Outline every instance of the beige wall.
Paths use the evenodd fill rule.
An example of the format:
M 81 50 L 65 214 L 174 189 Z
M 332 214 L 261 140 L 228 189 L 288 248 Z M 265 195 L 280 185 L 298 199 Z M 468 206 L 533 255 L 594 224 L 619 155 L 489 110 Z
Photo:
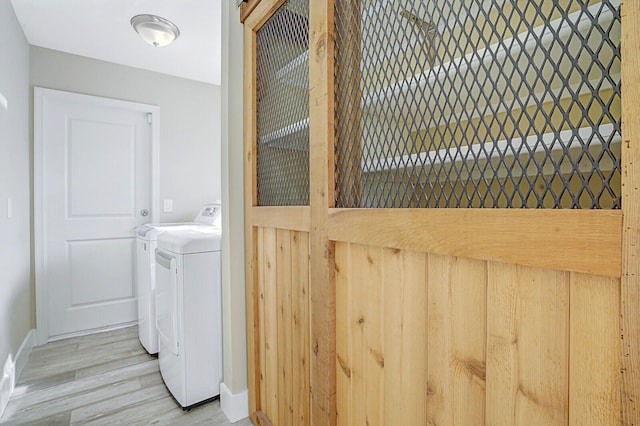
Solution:
M 247 373 L 244 276 L 243 158 L 243 28 L 239 21 L 239 9 L 226 1 L 222 2 L 222 50 L 223 54 L 222 73 L 222 176 L 223 211 L 223 258 L 222 262 L 224 359 L 224 382 L 233 394 L 244 391 L 247 387 Z
M 220 86 L 170 76 L 33 46 L 31 52 L 30 82 L 32 87 L 36 86 L 160 106 L 160 177 L 159 182 L 160 200 L 173 199 L 173 213 L 160 213 L 160 221 L 191 221 L 201 206 L 206 203 L 221 199 L 220 168 Z
M 29 46 L 24 36 L 9 0 L 0 0 L 0 91 L 8 101 L 8 107 L 6 111 L 0 107 L 0 272 L 0 356 L 0 376 L 3 364 L 10 353 L 14 360 L 17 351 L 31 328 L 31 304 L 30 221 L 31 201 L 30 182 L 31 178 L 29 157 L 30 153 L 29 134 Z M 7 198 L 12 198 L 13 216 L 10 220 L 7 216 Z

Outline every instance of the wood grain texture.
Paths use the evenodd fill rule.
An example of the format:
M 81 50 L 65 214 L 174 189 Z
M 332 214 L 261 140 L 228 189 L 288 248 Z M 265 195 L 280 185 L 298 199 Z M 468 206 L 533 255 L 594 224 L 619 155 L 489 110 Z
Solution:
M 261 207 L 252 208 L 252 225 L 258 227 L 267 227 L 292 230 L 297 231 L 309 232 L 310 226 L 310 208 L 306 206 L 267 207 Z
M 0 423 L 13 424 L 53 425 L 74 424 L 168 424 L 193 425 L 197 424 L 230 425 L 220 408 L 219 401 L 208 403 L 184 412 L 173 399 L 163 382 L 159 371 L 157 358 L 149 356 L 139 343 L 136 326 L 117 330 L 63 340 L 34 348 Z M 238 425 L 251 425 L 249 419 L 244 419 Z
M 429 424 L 482 424 L 485 417 L 485 358 L 486 336 L 486 262 L 429 254 L 428 266 L 428 387 L 427 412 Z
M 305 232 L 293 232 L 291 242 L 292 261 L 291 265 L 292 287 L 292 343 L 293 357 L 292 361 L 293 423 L 302 425 L 309 424 L 309 373 L 309 353 L 310 349 L 309 342 L 309 235 Z
M 337 205 L 357 207 L 361 206 L 362 155 L 361 148 L 361 103 L 362 95 L 360 87 L 361 81 L 360 67 L 361 55 L 361 0 L 352 0 L 348 2 L 342 2 L 338 7 L 344 34 L 349 34 L 348 38 L 343 36 L 341 44 L 336 50 L 334 82 L 338 88 L 335 92 L 335 103 L 337 107 L 335 116 L 336 124 L 336 142 L 335 169 L 331 168 L 335 175 L 336 188 L 335 189 Z
M 486 403 L 486 423 L 518 425 L 530 424 L 563 425 L 568 423 L 569 367 L 569 273 L 488 262 L 487 318 Z
M 251 13 L 257 6 L 261 1 L 262 0 L 244 0 L 242 4 L 240 6 L 240 23 L 244 23 L 247 18 Z
M 498 261 L 507 263 L 617 277 L 621 275 L 622 212 L 618 211 L 594 210 L 465 209 L 332 209 L 329 216 L 328 231 L 330 240 L 366 244 L 474 259 Z
M 336 243 L 335 248 L 336 314 L 336 395 L 337 425 L 348 426 L 353 424 L 352 415 L 352 363 L 351 356 L 352 340 L 351 325 L 352 321 L 350 305 L 352 297 L 349 275 L 351 268 L 349 243 Z
M 349 325 L 352 343 L 351 348 L 352 404 L 353 408 L 352 417 L 352 424 L 365 425 L 378 425 L 383 423 L 384 415 L 384 379 L 385 367 L 383 331 L 384 327 L 384 305 L 382 253 L 382 248 L 352 244 L 350 248 L 351 254 L 351 273 L 349 277 L 352 294 L 350 299 L 351 321 Z
M 624 215 L 622 253 L 622 285 L 621 289 L 622 339 L 622 401 L 623 425 L 640 425 L 640 409 L 638 405 L 640 398 L 640 171 L 638 167 L 640 160 L 640 121 L 638 121 L 640 90 L 640 34 L 637 30 L 640 26 L 640 1 L 624 1 L 621 6 L 622 30 L 621 51 L 621 83 L 623 88 L 621 96 L 622 110 L 622 151 L 621 156 L 622 176 L 622 207 Z
M 427 286 L 427 254 L 392 249 L 384 249 L 383 255 L 384 281 L 384 361 L 385 368 L 384 387 L 384 424 L 389 425 L 427 424 L 427 400 L 428 396 L 427 375 L 427 337 L 428 323 L 427 319 L 428 309 Z
M 272 228 L 263 228 L 263 245 L 261 257 L 264 274 L 264 293 L 265 317 L 264 321 L 265 327 L 265 345 L 264 349 L 265 367 L 263 373 L 265 377 L 265 392 L 264 405 L 262 409 L 274 424 L 279 424 L 278 379 L 279 375 L 278 368 L 278 344 L 279 340 L 278 331 L 277 286 L 277 266 L 276 262 L 277 250 L 277 243 L 276 230 Z
M 621 376 L 620 339 L 616 332 L 620 327 L 620 281 L 617 279 L 571 273 L 570 312 L 570 364 L 569 425 L 599 424 L 604 425 L 616 425 L 621 423 Z
M 277 386 L 278 414 L 279 424 L 293 424 L 293 409 L 292 354 L 292 303 L 291 290 L 292 286 L 291 267 L 292 263 L 291 242 L 291 231 L 279 229 L 276 232 L 277 245 L 276 262 L 276 281 L 271 284 L 276 287 L 277 301 L 277 331 L 278 335 L 277 348 L 277 363 L 278 367 Z
M 267 378 L 266 343 L 266 312 L 267 308 L 265 295 L 266 293 L 266 278 L 263 260 L 265 255 L 264 250 L 264 228 L 255 228 L 257 236 L 257 250 L 256 255 L 260 262 L 256 264 L 257 275 L 258 301 L 258 308 L 255 313 L 258 319 L 258 334 L 256 354 L 256 361 L 260 362 L 254 368 L 259 379 L 259 385 L 255 390 L 256 395 L 259 397 L 256 408 L 249 411 L 252 415 L 257 411 L 262 411 L 267 409 L 267 390 L 266 386 Z
M 334 199 L 333 166 L 334 136 L 333 73 L 334 50 L 333 31 L 334 1 L 330 0 L 325 2 L 313 1 L 309 3 L 309 83 L 310 121 L 309 128 L 310 140 L 309 154 L 310 176 L 310 316 L 311 344 L 312 348 L 310 369 L 311 405 L 311 425 L 335 425 L 336 415 L 335 385 L 336 381 L 335 360 L 335 297 L 334 258 L 333 245 L 327 237 L 328 208 L 333 207 Z
M 258 31 L 265 22 L 284 4 L 286 0 L 260 0 L 254 4 L 248 5 L 247 9 L 251 7 L 250 13 L 245 17 L 244 21 L 245 27 L 251 29 L 254 33 Z

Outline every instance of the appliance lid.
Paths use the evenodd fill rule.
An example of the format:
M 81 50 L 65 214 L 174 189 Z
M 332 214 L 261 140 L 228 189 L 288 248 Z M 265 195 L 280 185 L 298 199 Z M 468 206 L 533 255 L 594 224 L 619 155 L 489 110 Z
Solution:
M 178 223 L 151 223 L 140 225 L 136 228 L 136 234 L 141 237 L 148 240 L 151 239 L 156 239 L 158 234 L 169 230 L 174 231 L 187 229 L 191 227 L 198 226 L 202 226 L 194 222 L 180 222 Z
M 158 248 L 178 254 L 190 254 L 217 251 L 221 251 L 221 233 L 219 229 L 209 226 L 202 226 L 178 232 L 166 232 L 161 234 L 158 238 Z

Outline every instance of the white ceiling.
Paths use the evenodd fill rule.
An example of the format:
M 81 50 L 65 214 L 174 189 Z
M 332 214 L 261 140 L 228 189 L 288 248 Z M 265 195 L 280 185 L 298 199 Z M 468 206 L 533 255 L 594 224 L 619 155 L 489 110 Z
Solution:
M 213 84 L 221 85 L 221 1 L 229 0 L 11 0 L 18 19 L 30 44 L 83 56 Z M 169 46 L 156 48 L 144 42 L 130 25 L 131 17 L 142 13 L 154 14 L 172 21 L 181 31 L 180 37 Z

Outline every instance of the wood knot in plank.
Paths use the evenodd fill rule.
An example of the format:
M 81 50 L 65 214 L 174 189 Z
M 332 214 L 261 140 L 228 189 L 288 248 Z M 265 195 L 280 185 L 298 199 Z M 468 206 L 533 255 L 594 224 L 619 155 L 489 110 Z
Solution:
M 471 379 L 475 378 L 480 379 L 480 381 L 484 382 L 486 377 L 486 370 L 485 363 L 481 361 L 475 359 L 469 358 L 461 358 L 455 357 L 453 361 L 454 366 L 456 371 L 460 372 L 466 375 Z
M 384 368 L 384 358 L 383 354 L 378 351 L 371 348 L 369 348 L 370 353 L 371 353 L 378 365 L 382 368 Z
M 342 370 L 346 377 L 350 379 L 351 377 L 351 372 L 350 368 L 346 365 L 345 361 L 338 355 L 337 358 L 339 364 Z
M 326 35 L 322 35 L 318 40 L 315 47 L 315 58 L 317 62 L 320 62 L 324 61 L 325 57 L 326 57 L 327 45 Z

